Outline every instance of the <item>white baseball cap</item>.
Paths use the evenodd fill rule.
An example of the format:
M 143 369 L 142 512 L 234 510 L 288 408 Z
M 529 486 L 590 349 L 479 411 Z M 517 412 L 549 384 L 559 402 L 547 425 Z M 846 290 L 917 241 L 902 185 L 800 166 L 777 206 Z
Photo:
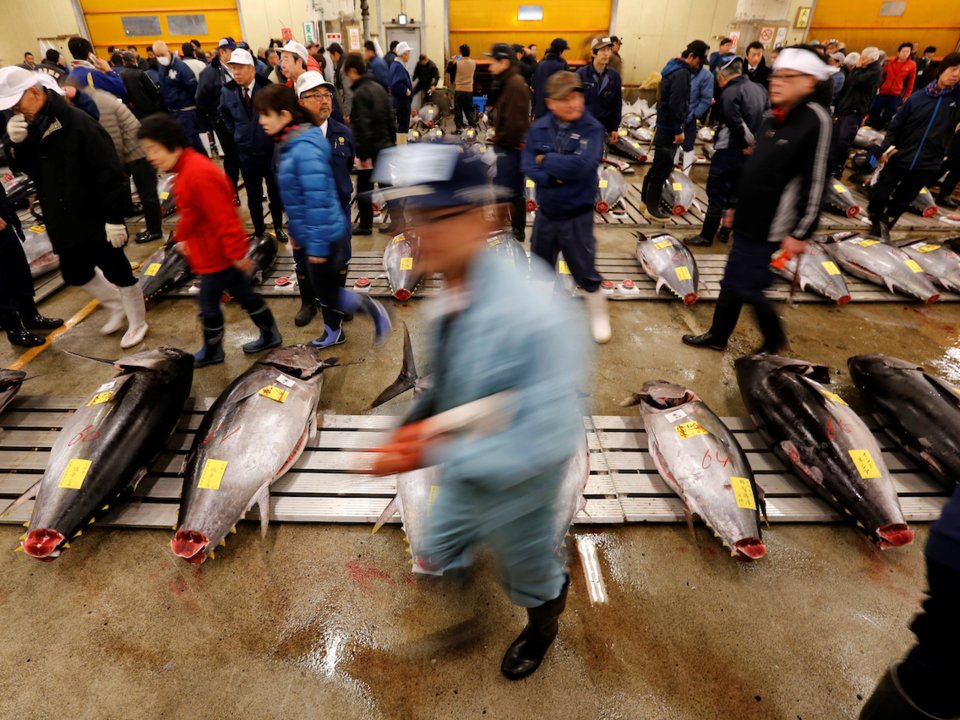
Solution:
M 398 56 L 404 55 L 403 54 L 412 50 L 412 47 L 408 43 L 404 42 L 400 42 L 397 46 L 394 53 Z
M 47 88 L 54 90 L 60 95 L 64 95 L 64 91 L 60 88 L 52 77 L 44 73 L 30 71 L 20 67 L 13 66 L 0 69 L 0 111 L 9 109 L 18 103 L 28 89 L 40 84 Z
M 796 48 L 785 48 L 779 54 L 773 66 L 773 70 L 784 69 L 793 70 L 806 75 L 811 75 L 819 81 L 825 80 L 838 72 L 839 68 L 828 65 L 814 52 L 809 50 Z
M 298 98 L 308 91 L 322 86 L 327 87 L 333 92 L 336 90 L 334 84 L 326 80 L 321 73 L 314 71 L 306 71 L 297 80 L 295 84 L 296 93 Z
M 288 52 L 297 55 L 306 63 L 308 62 L 309 56 L 308 52 L 305 46 L 298 42 L 292 40 L 282 47 L 282 52 Z
M 241 48 L 236 48 L 232 53 L 229 61 L 228 62 L 229 65 L 237 64 L 254 66 L 255 64 L 252 56 L 250 52 Z

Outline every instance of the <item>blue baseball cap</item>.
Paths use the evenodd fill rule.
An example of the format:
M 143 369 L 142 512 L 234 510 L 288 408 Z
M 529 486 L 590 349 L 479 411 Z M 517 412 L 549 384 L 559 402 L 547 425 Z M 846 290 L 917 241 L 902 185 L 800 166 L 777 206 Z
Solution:
M 237 44 L 233 38 L 228 36 L 220 39 L 218 43 L 218 49 L 223 48 L 233 50 L 237 48 Z

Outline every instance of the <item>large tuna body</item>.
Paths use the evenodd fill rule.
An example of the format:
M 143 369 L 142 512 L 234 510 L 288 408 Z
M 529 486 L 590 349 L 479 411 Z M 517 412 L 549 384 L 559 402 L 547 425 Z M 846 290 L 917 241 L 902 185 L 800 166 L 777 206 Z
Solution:
M 960 294 L 960 256 L 952 249 L 945 245 L 938 242 L 930 242 L 923 240 L 915 240 L 899 246 L 905 254 L 922 268 L 924 272 L 931 281 L 948 291 Z
M 392 295 L 398 300 L 405 301 L 410 299 L 423 279 L 419 267 L 420 244 L 418 236 L 412 232 L 405 232 L 394 237 L 386 246 L 383 259 L 383 266 L 386 273 Z
M 609 149 L 613 152 L 635 162 L 641 163 L 646 162 L 648 156 L 644 144 L 640 141 L 627 135 L 621 135 L 616 142 L 610 145 Z
M 777 274 L 792 283 L 796 282 L 801 290 L 815 293 L 832 300 L 841 305 L 847 304 L 851 299 L 850 291 L 839 268 L 819 243 L 811 242 L 802 256 L 795 256 L 781 251 L 770 261 L 771 269 Z
M 163 217 L 169 216 L 176 212 L 176 207 L 173 189 L 176 174 L 170 174 L 161 178 L 158 184 L 158 194 L 161 204 L 161 212 Z
M 685 244 L 670 234 L 662 233 L 655 233 L 648 236 L 638 231 L 637 238 L 636 256 L 646 274 L 657 283 L 656 290 L 659 294 L 661 288 L 666 287 L 687 305 L 695 303 L 698 298 L 699 278 L 698 266 L 692 254 Z
M 850 190 L 836 178 L 830 176 L 822 198 L 821 207 L 825 210 L 850 218 L 856 217 L 860 212 L 861 209 L 854 199 Z
M 176 244 L 172 240 L 152 254 L 143 264 L 139 281 L 144 298 L 149 301 L 181 284 L 192 276 L 185 256 L 176 249 Z
M 901 250 L 874 238 L 864 237 L 856 234 L 826 245 L 828 251 L 843 270 L 855 276 L 886 288 L 892 293 L 897 293 L 913 297 L 929 304 L 940 300 L 940 295 L 917 263 Z
M 932 474 L 951 488 L 960 480 L 960 390 L 927 372 L 921 367 L 896 358 L 882 355 L 858 355 L 848 359 L 848 367 L 853 381 L 868 406 L 889 435 L 908 453 L 929 469 Z
M 15 397 L 19 391 L 26 376 L 24 372 L 16 370 L 0 369 L 0 414 L 5 408 Z
M 254 266 L 251 272 L 251 279 L 253 283 L 258 285 L 262 284 L 269 271 L 275 264 L 278 253 L 278 241 L 274 235 L 266 233 L 261 236 L 251 236 L 247 256 L 252 261 Z
M 616 169 L 607 165 L 601 164 L 597 171 L 598 181 L 595 208 L 598 213 L 603 214 L 608 212 L 620 203 L 627 190 L 627 183 L 622 173 Z
M 162 449 L 177 424 L 190 391 L 193 369 L 192 355 L 169 346 L 122 358 L 116 362 L 121 374 L 98 387 L 65 424 L 52 448 L 49 462 L 39 486 L 27 534 L 21 545 L 26 553 L 39 559 L 52 559 L 58 556 L 66 543 L 132 482 L 139 479 Z
M 691 179 L 684 173 L 678 170 L 673 170 L 665 182 L 662 197 L 662 202 L 673 215 L 683 215 L 690 209 L 695 199 L 695 187 Z
M 938 214 L 939 209 L 934 200 L 933 196 L 926 187 L 922 187 L 907 209 L 926 218 L 930 218 L 934 217 Z
M 905 545 L 913 540 L 913 534 L 905 522 L 890 474 L 884 463 L 878 443 L 869 429 L 844 401 L 819 383 L 829 381 L 829 369 L 805 362 L 771 355 L 753 355 L 738 359 L 735 364 L 741 394 L 761 433 L 779 459 L 802 480 L 842 514 L 849 515 L 868 536 L 882 547 Z
M 326 366 L 318 351 L 306 346 L 298 345 L 274 350 L 231 383 L 204 416 L 185 464 L 183 488 L 177 530 L 171 544 L 174 553 L 192 563 L 202 563 L 255 503 L 259 504 L 261 525 L 265 529 L 269 511 L 269 486 L 295 464 L 316 429 L 316 414 L 322 386 L 322 370 Z
M 863 126 L 857 131 L 854 142 L 854 146 L 860 148 L 868 150 L 881 147 L 885 134 L 883 131 L 879 131 L 867 126 Z
M 744 453 L 733 434 L 699 397 L 687 388 L 664 381 L 650 381 L 627 403 L 640 405 L 650 453 L 661 476 L 671 489 L 681 497 L 690 513 L 701 517 L 735 556 L 757 559 L 765 555 L 765 547 L 761 539 L 760 518 L 761 496 Z

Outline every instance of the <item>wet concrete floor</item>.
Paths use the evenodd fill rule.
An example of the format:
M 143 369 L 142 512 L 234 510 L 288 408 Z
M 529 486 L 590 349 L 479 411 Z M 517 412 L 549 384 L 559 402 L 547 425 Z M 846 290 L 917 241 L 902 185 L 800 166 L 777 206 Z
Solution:
M 499 659 L 525 620 L 500 591 L 490 559 L 482 557 L 474 577 L 459 582 L 412 577 L 401 531 L 389 526 L 373 537 L 368 526 L 274 524 L 263 541 L 255 524 L 244 524 L 216 560 L 197 568 L 173 560 L 167 531 L 92 529 L 55 563 L 40 564 L 13 552 L 21 528 L 0 527 L 0 633 L 0 717 L 151 718 L 633 718 L 653 720 L 854 718 L 879 675 L 910 646 L 909 622 L 923 596 L 925 524 L 910 547 L 880 553 L 848 526 L 776 524 L 766 531 L 768 557 L 752 565 L 731 560 L 701 525 L 694 540 L 684 525 L 576 526 L 571 535 L 595 540 L 610 602 L 591 605 L 581 565 L 573 553 L 571 595 L 558 639 L 541 670 L 527 681 L 512 684 L 499 675 Z M 753 321 L 746 315 L 726 354 L 688 350 L 678 336 L 709 327 L 712 303 L 686 308 L 676 302 L 612 302 L 614 340 L 598 349 L 590 399 L 595 414 L 628 414 L 617 403 L 649 378 L 662 378 L 689 384 L 721 415 L 744 415 L 731 362 L 760 343 Z M 795 355 L 833 367 L 839 394 L 857 403 L 844 367 L 849 354 L 881 351 L 925 364 L 951 380 L 960 381 L 960 306 L 904 303 L 782 306 Z M 357 414 L 395 377 L 400 365 L 401 333 L 371 351 L 369 323 L 359 318 L 348 326 L 349 342 L 335 351 L 345 365 L 327 375 L 322 411 Z M 110 369 L 64 354 L 67 349 L 108 357 L 120 356 L 119 335 L 104 339 L 97 332 L 105 314 L 99 309 L 27 364 L 29 394 L 85 394 L 111 374 Z M 240 307 L 226 310 L 228 359 L 224 365 L 197 371 L 193 395 L 214 396 L 251 362 L 238 348 L 256 334 Z M 181 299 L 163 301 L 149 312 L 148 346 L 169 344 L 192 349 L 200 343 L 194 303 Z M 294 300 L 270 299 L 287 343 L 311 339 L 321 327 L 294 328 Z M 68 287 L 41 306 L 45 314 L 70 317 L 89 301 L 82 292 Z M 417 301 L 395 306 L 396 316 L 408 324 L 421 358 L 427 329 Z M 601 251 L 633 252 L 633 231 L 603 227 L 597 231 Z M 385 235 L 356 239 L 356 250 L 383 249 Z M 0 365 L 9 365 L 21 354 L 0 342 Z M 143 259 L 154 248 L 131 246 L 130 260 Z M 399 415 L 405 401 L 397 400 L 383 411 Z

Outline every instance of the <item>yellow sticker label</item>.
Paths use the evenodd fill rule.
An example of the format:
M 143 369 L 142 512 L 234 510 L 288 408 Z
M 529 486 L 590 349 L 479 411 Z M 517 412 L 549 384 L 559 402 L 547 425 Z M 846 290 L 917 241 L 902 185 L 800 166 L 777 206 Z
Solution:
M 609 184 L 607 179 L 600 179 L 599 182 L 599 188 L 607 188 Z
M 868 239 L 864 239 L 866 240 L 861 240 L 856 243 L 862 247 L 869 247 L 874 245 L 879 244 L 880 240 Z
M 85 459 L 74 458 L 69 460 L 59 482 L 59 488 L 80 490 L 91 465 L 91 460 Z
M 848 406 L 848 405 L 840 396 L 825 389 L 821 389 L 821 394 L 828 399 L 841 405 Z
M 164 191 L 159 194 L 160 199 L 162 200 L 166 200 L 168 199 L 170 195 L 169 191 Z
M 413 270 L 413 257 L 402 257 L 400 263 L 400 270 Z
M 928 253 L 936 251 L 942 248 L 940 245 L 932 244 L 924 244 L 914 249 L 921 253 Z
M 641 144 L 636 141 L 631 141 L 631 145 L 636 149 L 639 149 Z
M 749 479 L 740 477 L 731 477 L 730 482 L 733 489 L 738 507 L 743 509 L 756 510 L 756 503 L 751 483 Z
M 219 490 L 228 463 L 226 461 L 211 459 L 206 459 L 198 485 L 199 489 Z
M 681 191 L 683 186 L 682 183 L 678 182 L 673 182 L 672 185 L 672 189 L 676 192 L 677 192 Z
M 158 272 L 161 267 L 161 263 L 150 263 L 144 271 L 143 275 L 152 277 L 157 275 Z
M 394 244 L 398 244 L 404 241 L 405 237 L 402 233 L 393 238 L 392 243 Z
M 675 268 L 676 275 L 679 280 L 691 280 L 692 278 L 690 272 L 688 268 L 684 266 Z
M 527 180 L 526 178 L 525 186 L 528 188 L 532 188 L 536 187 L 534 181 L 528 178 Z
M 257 394 L 280 403 L 284 403 L 286 400 L 289 394 L 287 390 L 276 387 L 276 386 L 271 385 L 263 388 Z
M 837 265 L 832 261 L 823 261 L 822 265 L 826 272 L 830 275 L 841 275 L 840 271 Z
M 874 460 L 869 450 L 861 449 L 850 449 L 849 453 L 862 479 L 876 479 L 881 477 L 881 473 Z
M 905 260 L 905 265 L 915 273 L 919 273 L 923 272 L 922 267 L 914 260 L 909 258 Z
M 440 489 L 440 485 L 431 485 L 430 488 L 428 498 L 428 508 L 432 508 L 433 505 L 439 493 Z
M 672 247 L 672 241 L 661 241 L 655 245 L 655 249 L 660 250 Z
M 923 195 L 927 193 L 927 189 L 924 187 L 922 187 L 919 192 L 918 194 L 921 195 Z
M 833 187 L 836 192 L 841 193 L 847 192 L 847 189 L 841 184 L 837 183 L 833 185 Z
M 104 392 L 99 392 L 94 395 L 87 404 L 87 407 L 90 407 L 108 402 L 113 398 L 114 394 L 111 390 Z
M 558 270 L 559 274 L 564 275 L 570 275 L 571 273 L 568 264 L 563 260 L 558 261 Z
M 30 232 L 37 233 L 42 233 L 45 231 L 45 227 L 41 225 L 34 225 L 29 228 Z
M 681 439 L 685 439 L 696 436 L 708 434 L 707 430 L 702 427 L 697 421 L 691 421 L 675 426 L 676 432 Z

